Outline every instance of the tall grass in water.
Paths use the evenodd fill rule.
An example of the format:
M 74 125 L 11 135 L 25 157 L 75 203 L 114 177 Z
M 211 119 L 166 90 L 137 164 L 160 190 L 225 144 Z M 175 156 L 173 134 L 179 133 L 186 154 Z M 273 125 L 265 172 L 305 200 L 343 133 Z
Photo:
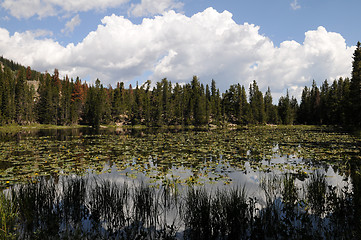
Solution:
M 324 174 L 320 173 L 319 171 L 315 171 L 310 177 L 309 181 L 306 185 L 307 191 L 306 190 L 306 195 L 307 201 L 312 212 L 314 214 L 321 217 L 324 214 L 325 210 L 326 197 L 327 185 L 326 179 Z
M 40 178 L 38 182 L 15 186 L 11 188 L 8 195 L 0 194 L 1 238 L 36 239 L 42 238 L 67 239 L 232 239 L 350 239 L 356 238 L 355 216 L 353 195 L 347 188 L 341 189 L 328 186 L 324 175 L 316 172 L 307 179 L 303 194 L 297 187 L 293 175 L 264 179 L 260 186 L 265 195 L 265 201 L 247 195 L 244 188 L 236 187 L 220 190 L 210 191 L 205 188 L 191 187 L 184 191 L 182 196 L 166 186 L 159 189 L 144 184 L 120 184 L 103 180 L 65 177 L 57 184 L 51 179 Z
M 37 182 L 33 182 L 26 185 L 18 185 L 12 189 L 12 197 L 15 205 L 19 212 L 18 216 L 19 228 L 19 238 L 24 239 L 34 239 L 45 238 L 50 235 L 53 236 L 57 236 L 60 229 L 60 223 L 59 199 L 57 195 L 56 186 L 53 180 L 47 180 L 42 178 Z
M 59 223 L 62 227 L 61 231 L 65 236 L 73 238 L 78 238 L 82 237 L 82 232 L 84 232 L 84 228 L 83 223 L 89 214 L 89 210 L 86 206 L 87 196 L 87 180 L 83 178 L 71 178 L 69 177 L 65 180 L 61 181 L 61 190 L 58 191 L 62 193 L 54 203 L 55 207 L 58 211 L 60 219 L 59 218 Z
M 184 235 L 185 239 L 238 239 L 247 236 L 247 227 L 251 218 L 247 202 L 247 197 L 244 188 L 234 188 L 228 191 L 223 191 L 217 190 L 214 195 L 202 188 L 198 189 L 190 188 L 185 199 L 185 206 L 184 219 L 186 230 Z
M 13 201 L 7 197 L 5 193 L 1 192 L 0 193 L 0 239 L 16 239 L 15 229 L 17 216 L 17 210 L 13 203 Z
M 100 235 L 100 227 L 106 230 L 109 237 L 115 236 L 119 227 L 124 225 L 129 224 L 130 218 L 127 216 L 131 215 L 127 211 L 127 205 L 128 201 L 129 189 L 127 183 L 121 186 L 111 182 L 102 180 L 104 181 L 97 181 L 93 187 L 93 191 L 90 193 L 89 210 L 91 214 L 90 219 L 93 227 L 92 231 L 98 235 Z

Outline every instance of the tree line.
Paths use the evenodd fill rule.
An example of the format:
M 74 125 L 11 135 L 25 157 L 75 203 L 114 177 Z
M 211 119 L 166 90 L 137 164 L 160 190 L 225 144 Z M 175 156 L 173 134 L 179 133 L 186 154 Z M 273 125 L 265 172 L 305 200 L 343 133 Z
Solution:
M 185 126 L 190 125 L 201 126 L 209 124 L 222 125 L 231 123 L 239 125 L 256 124 L 320 124 L 361 126 L 361 49 L 359 41 L 353 58 L 353 67 L 351 79 L 347 78 L 340 78 L 330 83 L 326 80 L 319 87 L 314 80 L 312 86 L 303 88 L 300 104 L 287 93 L 279 99 L 278 104 L 273 104 L 270 87 L 264 94 L 260 91 L 256 81 L 252 82 L 247 90 L 245 86 L 238 84 L 231 85 L 224 93 L 220 93 L 213 79 L 210 85 L 203 85 L 195 75 L 189 83 L 183 85 L 173 84 L 165 78 L 158 82 L 152 88 L 150 80 L 141 85 L 125 87 L 123 81 L 114 88 L 112 86 L 104 87 L 98 78 L 93 86 L 81 81 L 78 77 L 74 80 L 67 77 L 60 79 L 57 68 L 53 74 L 36 72 L 29 67 L 26 68 L 2 57 L 0 59 L 0 125 L 15 123 L 23 125 L 36 122 L 43 124 L 66 125 L 85 124 L 97 127 L 101 124 L 117 123 L 122 124 L 154 126 L 175 125 Z

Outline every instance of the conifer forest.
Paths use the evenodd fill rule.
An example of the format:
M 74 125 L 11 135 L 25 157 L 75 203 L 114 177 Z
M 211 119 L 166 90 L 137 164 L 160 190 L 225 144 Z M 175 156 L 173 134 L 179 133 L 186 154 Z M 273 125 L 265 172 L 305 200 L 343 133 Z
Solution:
M 339 78 L 332 81 L 325 80 L 320 87 L 313 81 L 312 85 L 304 87 L 300 101 L 288 94 L 278 99 L 278 104 L 274 104 L 270 88 L 263 94 L 259 89 L 256 80 L 248 86 L 237 84 L 232 85 L 224 93 L 220 92 L 214 80 L 208 85 L 201 84 L 197 76 L 193 76 L 190 82 L 183 85 L 173 83 L 167 79 L 162 79 L 153 86 L 149 80 L 141 85 L 127 86 L 122 82 L 118 83 L 116 87 L 108 86 L 103 86 L 100 80 L 90 85 L 78 78 L 72 79 L 67 77 L 60 79 L 59 72 L 56 68 L 53 74 L 34 71 L 29 67 L 25 67 L 4 58 L 0 59 L 2 67 L 0 73 L 0 121 L 1 125 L 14 123 L 22 125 L 32 123 L 60 125 L 72 125 L 83 124 L 98 127 L 102 124 L 120 123 L 130 125 L 142 125 L 154 127 L 173 125 L 189 126 L 187 125 L 202 126 L 209 124 L 220 125 L 227 123 L 240 125 L 255 124 L 301 124 L 355 126 L 360 127 L 361 111 L 360 89 L 361 75 L 361 50 L 359 42 L 354 53 L 353 69 L 351 78 Z

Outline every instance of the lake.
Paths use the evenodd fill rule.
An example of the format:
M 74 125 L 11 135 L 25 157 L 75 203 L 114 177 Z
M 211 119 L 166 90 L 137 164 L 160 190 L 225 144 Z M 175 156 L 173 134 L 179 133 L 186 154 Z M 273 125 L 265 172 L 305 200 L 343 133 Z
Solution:
M 359 201 L 355 197 L 359 196 L 359 189 L 353 183 L 359 182 L 360 150 L 360 139 L 336 128 L 307 126 L 258 126 L 231 130 L 163 129 L 101 129 L 96 132 L 89 128 L 69 129 L 28 129 L 15 133 L 1 133 L 0 152 L 0 185 L 5 192 L 47 182 L 53 182 L 51 186 L 63 193 L 71 186 L 67 182 L 86 180 L 87 192 L 84 202 L 87 213 L 80 220 L 84 226 L 80 227 L 85 232 L 95 234 L 95 223 L 91 221 L 95 211 L 91 206 L 91 193 L 98 184 L 108 189 L 115 184 L 134 197 L 129 201 L 129 207 L 136 210 L 134 196 L 138 190 L 153 192 L 151 196 L 161 196 L 166 190 L 181 198 L 182 204 L 175 203 L 162 224 L 157 223 L 158 213 L 154 221 L 136 221 L 134 216 L 130 214 L 128 218 L 133 220 L 126 227 L 103 224 L 98 236 L 131 239 L 123 234 L 136 222 L 142 222 L 142 228 L 147 230 L 143 234 L 158 238 L 162 232 L 173 238 L 184 239 L 200 239 L 204 236 L 216 239 L 234 236 L 244 239 L 253 238 L 262 228 L 265 236 L 284 237 L 306 229 L 306 224 L 310 235 L 317 230 L 323 239 L 331 233 L 335 236 L 349 236 L 331 224 L 337 211 L 347 210 L 350 218 L 358 217 L 359 212 L 349 214 Z M 231 200 L 231 196 L 223 193 L 237 194 L 239 202 L 243 199 L 248 213 L 252 210 L 252 214 L 244 215 L 249 225 L 238 234 L 218 228 L 219 223 L 207 227 L 213 230 L 207 233 L 205 226 L 195 226 L 203 220 L 191 221 L 195 216 L 183 209 L 198 210 L 200 202 L 193 206 L 191 199 L 200 199 L 205 196 L 209 203 L 209 209 L 213 209 L 217 201 L 225 203 Z M 290 223 L 277 232 L 270 229 L 264 221 L 274 219 L 276 211 L 283 222 L 286 218 Z M 57 232 L 62 232 L 67 224 L 62 220 Z M 292 220 L 287 209 L 288 204 L 292 205 Z M 305 216 L 312 219 L 308 225 L 301 218 Z M 311 192 L 321 190 L 321 194 L 313 196 Z M 98 202 L 97 208 L 102 208 L 105 203 Z M 225 226 L 234 220 L 226 219 Z M 287 200 L 290 196 L 294 196 L 294 201 Z M 213 220 L 216 214 L 208 213 Z M 318 196 L 328 200 L 319 201 Z M 275 210 L 270 216 L 269 209 Z M 23 224 L 23 234 L 27 235 Z M 165 226 L 173 226 L 172 231 Z M 262 226 L 255 229 L 256 223 Z M 307 236 L 300 233 L 299 238 Z M 183 211 L 179 215 L 181 204 Z M 347 223 L 338 223 L 337 227 Z M 339 204 L 342 200 L 345 206 Z M 172 225 L 177 218 L 177 224 Z M 321 227 L 328 229 L 320 231 Z M 56 185 L 63 185 L 61 189 Z

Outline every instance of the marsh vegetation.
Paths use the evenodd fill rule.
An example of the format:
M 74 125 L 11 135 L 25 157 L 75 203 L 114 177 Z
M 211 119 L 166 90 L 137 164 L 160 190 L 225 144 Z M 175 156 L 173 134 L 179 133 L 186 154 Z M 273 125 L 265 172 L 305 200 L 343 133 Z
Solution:
M 181 193 L 168 186 L 157 188 L 143 183 L 139 184 L 115 183 L 107 180 L 79 177 L 64 177 L 56 184 L 53 179 L 38 178 L 34 183 L 15 185 L 2 194 L 1 203 L 4 210 L 5 221 L 1 222 L 4 231 L 0 234 L 4 237 L 26 239 L 38 239 L 51 237 L 55 239 L 262 239 L 266 238 L 279 239 L 353 239 L 356 230 L 355 207 L 349 185 L 339 189 L 328 185 L 323 174 L 316 172 L 306 181 L 305 189 L 298 189 L 291 175 L 278 176 L 262 179 L 261 186 L 266 202 L 248 195 L 246 189 L 240 186 L 233 186 L 227 189 L 212 191 L 204 187 L 194 186 L 188 187 Z

